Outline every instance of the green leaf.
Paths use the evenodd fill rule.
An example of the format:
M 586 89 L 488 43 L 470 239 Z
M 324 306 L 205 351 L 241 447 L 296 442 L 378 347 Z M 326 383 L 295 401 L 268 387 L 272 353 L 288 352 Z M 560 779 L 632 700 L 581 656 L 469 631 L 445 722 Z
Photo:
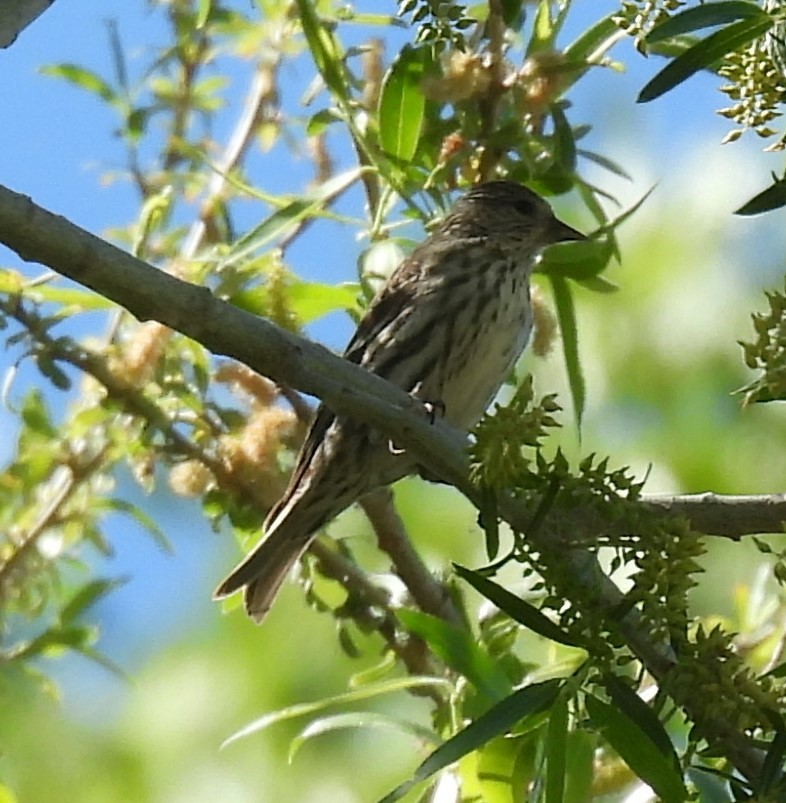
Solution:
M 28 658 L 38 655 L 45 655 L 60 652 L 64 647 L 80 651 L 87 646 L 95 637 L 96 632 L 94 628 L 80 625 L 74 625 L 66 627 L 54 627 L 37 636 L 27 644 L 14 653 L 16 658 L 23 657 Z
M 239 239 L 228 256 L 221 262 L 220 269 L 244 259 L 265 246 L 290 232 L 305 219 L 317 215 L 327 203 L 350 187 L 361 175 L 363 168 L 352 168 L 323 183 L 306 197 L 295 199 L 275 211 L 258 225 Z
M 786 731 L 781 727 L 776 730 L 776 734 L 770 745 L 760 774 L 758 790 L 762 795 L 774 791 L 777 795 L 779 781 L 782 780 L 782 775 L 784 763 L 784 756 L 786 756 Z
M 494 560 L 498 554 L 500 542 L 499 533 L 499 524 L 498 503 L 495 490 L 491 487 L 484 485 L 480 490 L 481 502 L 479 509 L 479 524 L 484 529 L 486 548 L 486 554 L 489 561 Z
M 579 359 L 577 325 L 572 294 L 566 280 L 562 277 L 554 275 L 548 275 L 550 281 L 555 302 L 556 312 L 560 328 L 564 356 L 570 389 L 576 417 L 577 426 L 580 430 L 585 402 L 585 383 Z
M 617 292 L 620 286 L 601 276 L 591 276 L 585 279 L 579 279 L 577 280 L 580 285 L 590 291 L 603 294 L 609 294 Z
M 566 781 L 566 747 L 568 731 L 568 710 L 567 699 L 560 694 L 551 709 L 547 731 L 545 752 L 547 764 L 546 769 L 546 782 L 545 803 L 564 803 L 564 796 Z
M 749 43 L 765 33 L 772 27 L 773 21 L 768 15 L 766 19 L 754 18 L 740 20 L 712 34 L 689 49 L 672 61 L 644 86 L 636 101 L 642 103 L 651 101 L 685 81 L 699 70 L 709 67 L 729 53 Z
M 584 803 L 592 799 L 593 769 L 597 737 L 583 730 L 575 730 L 569 732 L 567 736 L 566 763 L 566 787 L 563 803 Z
M 576 168 L 576 147 L 573 130 L 561 106 L 553 105 L 551 109 L 551 114 L 554 126 L 553 138 L 555 143 L 554 154 L 555 160 L 563 170 L 569 173 L 574 173 Z
M 733 22 L 739 19 L 756 19 L 761 20 L 770 19 L 769 15 L 762 8 L 747 0 L 726 0 L 722 2 L 707 2 L 697 7 L 688 8 L 669 18 L 657 26 L 645 37 L 648 44 L 662 41 L 669 38 L 704 28 Z
M 82 614 L 100 599 L 125 583 L 125 580 L 106 580 L 98 579 L 88 583 L 77 591 L 59 613 L 60 623 L 68 624 Z
M 133 682 L 129 675 L 120 666 L 109 659 L 109 658 L 90 646 L 83 645 L 74 649 L 79 654 L 130 684 Z
M 777 665 L 772 669 L 765 673 L 762 677 L 769 677 L 781 679 L 782 678 L 786 678 L 786 661 Z
M 596 276 L 606 268 L 614 252 L 613 243 L 608 239 L 599 239 L 589 241 L 556 243 L 545 250 L 537 267 L 537 272 L 546 275 L 555 275 L 562 278 L 569 278 L 575 281 L 581 281 Z
M 309 323 L 326 314 L 339 310 L 355 311 L 359 309 L 358 298 L 361 286 L 357 283 L 344 283 L 336 285 L 325 284 L 316 282 L 296 282 L 286 290 L 287 301 L 290 308 L 303 323 Z
M 326 85 L 333 94 L 344 102 L 348 101 L 348 83 L 345 79 L 345 72 L 340 48 L 336 40 L 321 21 L 317 14 L 313 3 L 308 0 L 296 0 L 301 24 L 310 51 L 316 66 Z
M 20 293 L 23 287 L 23 283 L 22 276 L 16 271 L 8 269 L 0 269 L 0 292 L 5 294 L 12 295 Z
M 406 45 L 391 66 L 383 81 L 379 104 L 379 138 L 382 149 L 394 159 L 406 162 L 410 161 L 415 154 L 420 137 L 424 115 L 426 99 L 421 87 L 425 63 L 425 50 Z
M 393 803 L 405 795 L 414 785 L 423 781 L 479 748 L 496 737 L 509 732 L 513 725 L 524 719 L 540 713 L 550 706 L 558 694 L 562 685 L 561 681 L 553 679 L 542 683 L 534 684 L 518 690 L 499 702 L 484 714 L 438 748 L 419 766 L 410 780 L 402 784 L 382 799 L 381 803 Z
M 71 386 L 71 381 L 67 374 L 57 365 L 57 361 L 48 354 L 44 353 L 40 353 L 36 355 L 35 361 L 38 368 L 41 373 L 50 380 L 55 387 L 61 390 L 69 390 Z
M 102 498 L 92 501 L 93 507 L 122 513 L 130 516 L 145 530 L 150 534 L 161 549 L 168 554 L 173 554 L 174 551 L 165 534 L 151 516 L 137 506 L 125 500 L 118 498 Z
M 453 564 L 455 572 L 483 596 L 494 604 L 514 620 L 538 634 L 553 641 L 572 647 L 579 647 L 583 646 L 573 637 L 564 631 L 544 615 L 541 611 L 495 582 L 472 570 L 457 564 Z
M 45 65 L 40 68 L 40 72 L 45 75 L 61 78 L 84 90 L 97 95 L 106 102 L 115 103 L 118 99 L 116 92 L 97 74 L 75 64 L 65 63 L 67 64 Z
M 567 62 L 576 63 L 586 63 L 588 59 L 596 59 L 618 40 L 620 35 L 620 29 L 614 21 L 615 14 L 610 14 L 595 23 L 564 49 L 563 56 Z
M 501 668 L 473 638 L 471 633 L 434 616 L 411 610 L 403 609 L 396 611 L 396 615 L 408 631 L 420 637 L 439 658 L 470 681 L 477 690 L 491 703 L 495 703 L 510 693 L 511 683 Z
M 290 742 L 288 758 L 290 763 L 304 743 L 310 739 L 333 731 L 352 728 L 361 729 L 391 731 L 406 735 L 420 743 L 435 745 L 441 741 L 438 735 L 432 730 L 415 723 L 395 718 L 381 713 L 365 711 L 340 714 L 321 718 L 310 723 Z
M 367 685 L 353 691 L 305 703 L 297 704 L 259 717 L 230 736 L 221 744 L 222 748 L 238 740 L 268 728 L 279 722 L 315 713 L 331 706 L 356 702 L 391 693 L 435 686 L 451 689 L 453 684 L 444 678 L 424 676 L 410 676 Z
M 632 182 L 633 180 L 630 174 L 626 171 L 617 163 L 601 154 L 583 149 L 578 149 L 577 154 L 597 164 L 612 173 L 620 177 Z
M 205 25 L 209 17 L 212 5 L 212 0 L 198 0 L 198 5 L 197 16 L 195 22 L 195 28 L 200 31 Z
M 735 215 L 747 216 L 759 214 L 773 210 L 781 207 L 786 206 L 786 178 L 782 179 L 776 179 L 772 185 L 746 202 L 742 207 L 735 211 Z
M 659 719 L 648 705 L 627 685 L 614 675 L 606 674 L 603 680 L 603 684 L 612 702 L 633 721 L 671 763 L 675 769 L 679 770 L 679 760 L 676 754 L 671 740 Z
M 25 295 L 38 300 L 59 304 L 83 310 L 91 310 L 116 309 L 117 305 L 95 292 L 73 288 L 66 288 L 46 283 L 42 283 L 25 290 Z
M 331 124 L 340 120 L 340 116 L 332 109 L 323 109 L 312 116 L 307 123 L 305 132 L 308 137 L 316 136 L 321 133 Z
M 636 775 L 649 786 L 666 803 L 684 803 L 689 797 L 681 775 L 648 736 L 625 712 L 589 694 L 585 700 L 587 711 L 593 724 Z
M 533 25 L 532 35 L 527 50 L 527 57 L 537 52 L 551 47 L 555 33 L 552 23 L 551 16 L 551 4 L 549 0 L 540 0 L 536 10 Z
M 307 324 L 329 313 L 344 309 L 352 314 L 359 310 L 358 298 L 361 286 L 357 283 L 344 283 L 336 285 L 294 280 L 287 283 L 285 293 L 288 307 L 300 323 Z M 268 313 L 269 292 L 267 287 L 263 286 L 237 292 L 229 298 L 229 302 L 239 308 L 260 316 Z

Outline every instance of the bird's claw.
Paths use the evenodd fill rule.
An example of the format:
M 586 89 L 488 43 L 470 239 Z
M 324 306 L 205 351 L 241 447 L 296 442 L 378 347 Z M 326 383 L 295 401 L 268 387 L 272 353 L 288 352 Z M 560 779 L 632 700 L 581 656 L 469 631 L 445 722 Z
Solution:
M 429 417 L 430 423 L 434 423 L 438 415 L 440 417 L 444 417 L 446 413 L 446 404 L 441 400 L 434 401 L 425 401 L 424 406 Z

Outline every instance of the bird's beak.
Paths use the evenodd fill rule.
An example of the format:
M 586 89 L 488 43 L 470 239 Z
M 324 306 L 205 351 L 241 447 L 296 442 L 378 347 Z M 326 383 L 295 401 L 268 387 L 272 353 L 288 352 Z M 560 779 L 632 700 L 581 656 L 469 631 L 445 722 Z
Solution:
M 549 243 L 557 243 L 567 241 L 576 241 L 587 240 L 587 236 L 559 220 L 555 218 L 551 224 L 549 232 Z

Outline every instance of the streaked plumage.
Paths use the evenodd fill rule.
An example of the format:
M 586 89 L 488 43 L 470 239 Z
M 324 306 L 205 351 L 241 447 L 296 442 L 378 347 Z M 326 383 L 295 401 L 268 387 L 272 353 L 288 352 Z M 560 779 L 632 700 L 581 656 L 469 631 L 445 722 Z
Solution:
M 438 403 L 448 422 L 467 431 L 478 421 L 511 371 L 529 337 L 532 321 L 528 283 L 534 258 L 541 248 L 562 240 L 583 239 L 583 235 L 556 219 L 547 203 L 526 188 L 508 181 L 495 181 L 473 186 L 419 247 L 400 265 L 367 309 L 343 356 L 427 402 Z M 258 622 L 264 617 L 289 569 L 310 543 L 316 531 L 367 492 L 397 480 L 417 469 L 409 455 L 390 449 L 387 437 L 360 422 L 337 416 L 320 404 L 285 494 L 267 516 L 264 538 L 215 591 L 217 599 L 244 588 L 247 613 Z

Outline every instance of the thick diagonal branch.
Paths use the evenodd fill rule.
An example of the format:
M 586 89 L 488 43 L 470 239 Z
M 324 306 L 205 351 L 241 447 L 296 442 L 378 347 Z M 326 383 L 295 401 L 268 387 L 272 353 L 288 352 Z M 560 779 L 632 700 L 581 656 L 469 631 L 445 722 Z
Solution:
M 320 398 L 336 412 L 361 419 L 395 438 L 432 474 L 455 486 L 473 502 L 482 502 L 469 479 L 466 435 L 425 414 L 421 404 L 396 387 L 316 345 L 217 299 L 205 288 L 194 286 L 154 268 L 33 204 L 29 199 L 0 186 L 0 240 L 26 260 L 39 262 L 120 304 L 140 320 L 156 320 L 196 340 L 213 353 L 233 357 L 272 379 Z M 706 495 L 698 498 L 657 498 L 644 503 L 668 513 L 670 508 L 688 517 L 694 530 L 738 537 L 748 532 L 779 531 L 786 516 L 786 503 L 781 496 L 744 501 Z M 600 569 L 596 560 L 585 551 L 573 550 L 565 553 L 580 582 L 591 591 L 599 609 L 612 617 L 618 616 L 623 595 Z M 654 676 L 662 680 L 674 662 L 662 645 L 655 644 L 636 627 L 635 610 L 618 625 L 631 649 Z M 745 736 L 729 730 L 720 737 L 727 756 L 747 777 L 755 777 L 762 762 L 759 752 Z M 574 526 L 581 533 L 614 531 L 615 526 L 603 521 L 594 521 L 589 511 L 576 508 L 560 521 L 562 529 Z M 525 531 L 532 512 L 514 499 L 501 497 L 498 511 L 516 530 Z M 751 529 L 745 526 L 744 516 L 738 516 L 732 529 L 728 525 L 731 518 L 721 510 L 741 510 L 750 515 Z M 548 538 L 553 532 L 544 527 L 537 537 Z M 722 732 L 722 724 L 716 723 L 715 733 Z

